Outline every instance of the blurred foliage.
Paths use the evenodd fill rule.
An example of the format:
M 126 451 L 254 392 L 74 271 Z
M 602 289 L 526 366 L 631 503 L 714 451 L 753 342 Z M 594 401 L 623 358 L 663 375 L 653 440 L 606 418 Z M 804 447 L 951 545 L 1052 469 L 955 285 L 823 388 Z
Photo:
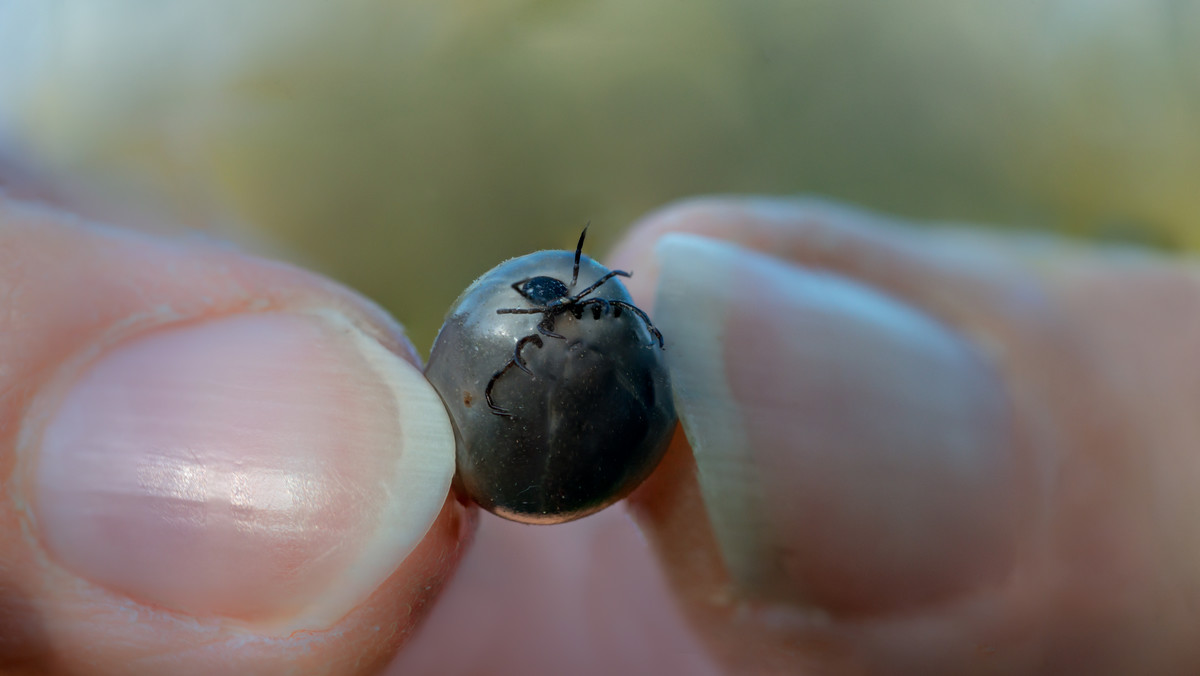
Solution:
M 1200 244 L 1200 2 L 1164 0 L 863 1 L 731 0 L 422 0 L 264 1 L 0 0 L 0 139 L 38 166 L 124 203 L 150 204 L 164 217 L 200 226 L 224 220 L 255 225 L 276 237 L 299 259 L 377 298 L 407 324 L 418 347 L 427 350 L 445 309 L 471 279 L 504 258 L 538 248 L 569 247 L 585 221 L 593 222 L 591 252 L 600 253 L 640 214 L 679 197 L 710 192 L 818 193 L 911 217 L 1033 226 L 1184 248 Z

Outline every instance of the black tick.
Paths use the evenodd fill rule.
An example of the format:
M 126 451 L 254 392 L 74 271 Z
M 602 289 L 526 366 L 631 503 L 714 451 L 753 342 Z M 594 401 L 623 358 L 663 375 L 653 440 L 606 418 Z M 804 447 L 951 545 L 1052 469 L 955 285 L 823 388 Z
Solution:
M 474 282 L 452 306 L 432 348 L 426 375 L 442 397 L 456 432 L 457 488 L 484 508 L 505 518 L 530 523 L 559 523 L 591 514 L 629 494 L 656 467 L 677 424 L 665 359 L 671 348 L 646 314 L 635 305 L 620 279 L 630 274 L 606 268 L 582 253 L 586 227 L 574 251 L 541 251 L 501 263 Z
M 485 400 L 494 414 L 509 417 L 512 413 L 494 403 L 492 392 L 497 381 L 514 366 L 531 375 L 531 371 L 522 357 L 522 349 L 531 342 L 538 348 L 544 347 L 542 336 L 565 340 L 565 336 L 554 331 L 556 319 L 569 312 L 577 319 L 581 319 L 586 308 L 590 307 L 594 319 L 598 320 L 610 311 L 614 319 L 619 318 L 623 309 L 631 311 L 641 319 L 660 348 L 664 347 L 664 337 L 641 308 L 623 300 L 597 297 L 585 298 L 614 277 L 631 277 L 630 273 L 620 270 L 611 270 L 577 293 L 571 293 L 577 284 L 581 254 L 587 231 L 586 225 L 579 238 L 575 252 L 571 281 L 569 285 L 556 278 L 543 275 L 526 278 L 512 283 L 511 288 L 535 306 L 530 308 L 504 308 L 495 310 L 497 314 L 540 314 L 544 317 L 537 324 L 537 332 L 524 336 L 517 341 L 513 355 L 505 365 L 493 374 L 485 389 Z

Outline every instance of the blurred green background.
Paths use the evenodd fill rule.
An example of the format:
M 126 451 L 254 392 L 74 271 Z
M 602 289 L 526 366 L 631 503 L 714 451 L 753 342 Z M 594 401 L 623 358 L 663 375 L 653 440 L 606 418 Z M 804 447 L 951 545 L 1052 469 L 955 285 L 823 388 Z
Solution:
M 673 199 L 701 193 L 816 193 L 909 217 L 1036 227 L 1183 249 L 1200 246 L 1200 3 L 1166 0 L 907 0 L 903 3 L 769 0 L 341 0 L 236 1 L 0 0 L 0 150 L 98 199 L 192 226 L 253 225 L 293 258 L 354 286 L 395 312 L 425 352 L 450 302 L 476 276 L 504 258 L 540 248 L 569 248 L 586 220 L 592 223 L 590 252 L 600 254 L 638 216 Z

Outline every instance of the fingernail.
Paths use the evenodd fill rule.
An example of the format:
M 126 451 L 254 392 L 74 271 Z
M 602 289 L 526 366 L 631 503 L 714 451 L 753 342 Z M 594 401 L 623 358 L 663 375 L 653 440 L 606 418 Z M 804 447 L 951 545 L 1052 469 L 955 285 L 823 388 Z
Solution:
M 75 574 L 140 601 L 196 615 L 214 615 L 301 628 L 326 626 L 356 606 L 387 578 L 423 537 L 445 502 L 454 468 L 453 433 L 439 398 L 415 367 L 384 348 L 339 314 L 331 313 L 242 315 L 156 331 L 118 346 L 87 369 L 69 388 L 45 427 L 35 470 L 35 520 L 51 556 Z
M 695 456 L 700 486 L 717 540 L 734 581 L 746 596 L 854 612 L 928 601 L 1001 579 L 1011 559 L 1013 474 L 1006 399 L 996 377 L 965 339 L 919 310 L 876 289 L 835 274 L 807 269 L 718 241 L 684 234 L 664 235 L 655 249 L 661 265 L 655 320 L 668 338 L 668 361 L 681 420 Z

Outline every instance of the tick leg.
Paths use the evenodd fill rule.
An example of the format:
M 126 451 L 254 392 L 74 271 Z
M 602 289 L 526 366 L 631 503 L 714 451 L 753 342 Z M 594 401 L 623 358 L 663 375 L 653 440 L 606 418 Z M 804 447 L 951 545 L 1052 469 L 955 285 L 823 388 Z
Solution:
M 521 355 L 522 350 L 525 345 L 529 343 L 533 343 L 539 348 L 543 348 L 543 342 L 540 336 L 536 334 L 532 334 L 522 338 L 518 341 L 514 350 L 514 354 L 512 361 L 516 366 L 529 375 L 533 375 Z
M 516 308 L 500 309 L 496 310 L 496 314 L 546 314 L 551 311 L 549 308 L 541 307 L 537 307 L 535 308 Z
M 612 270 L 580 292 L 570 297 L 571 302 L 577 301 L 590 293 L 610 279 L 616 276 L 631 277 L 630 273 L 620 270 Z
M 590 221 L 588 221 L 580 236 L 574 256 L 574 262 L 572 278 L 570 288 L 574 288 L 577 281 L 582 249 L 588 228 L 590 225 Z
M 545 318 L 537 324 L 537 329 L 540 334 L 548 337 L 560 339 L 565 339 L 565 336 L 554 331 L 554 320 L 555 314 L 547 314 Z
M 511 413 L 506 409 L 495 404 L 492 393 L 496 383 L 508 370 L 515 366 L 528 374 L 533 375 L 521 355 L 522 350 L 526 344 L 532 343 L 541 348 L 544 344 L 539 334 L 532 334 L 522 338 L 516 343 L 513 356 L 501 369 L 494 373 L 485 388 L 485 399 L 489 407 L 494 414 L 505 417 L 512 417 Z
M 488 406 L 495 415 L 506 417 L 513 417 L 507 409 L 497 406 L 493 400 L 492 395 L 493 388 L 498 380 L 511 368 L 516 364 L 511 359 L 505 366 L 496 372 L 491 378 L 485 388 L 485 399 Z
M 629 310 L 639 316 L 645 324 L 652 336 L 657 342 L 660 348 L 664 348 L 664 340 L 660 331 L 654 326 L 646 313 L 639 308 L 629 303 L 618 300 L 613 300 L 609 302 L 616 308 L 622 308 Z M 616 314 L 616 309 L 614 309 L 614 314 Z
M 600 317 L 608 312 L 610 308 L 610 304 L 608 300 L 601 298 L 591 298 L 580 302 L 575 305 L 578 310 L 577 318 L 582 315 L 582 309 L 587 306 L 592 306 L 593 318 L 598 320 Z

